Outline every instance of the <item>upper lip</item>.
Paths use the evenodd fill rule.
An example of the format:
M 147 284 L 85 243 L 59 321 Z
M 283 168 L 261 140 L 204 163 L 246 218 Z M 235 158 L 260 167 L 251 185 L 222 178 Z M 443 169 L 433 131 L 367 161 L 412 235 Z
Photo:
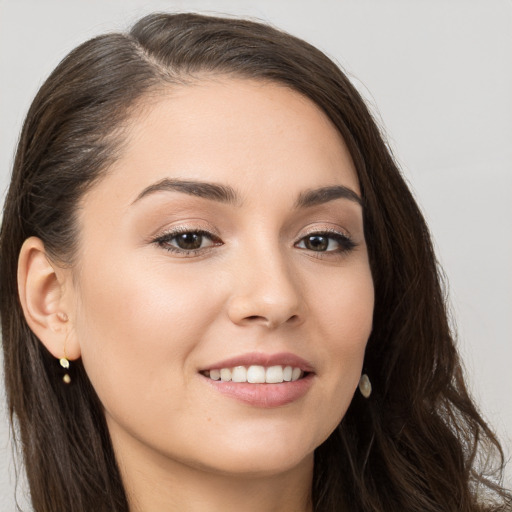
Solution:
M 259 352 L 253 352 L 240 355 L 214 363 L 200 370 L 203 371 L 215 369 L 230 368 L 238 366 L 247 366 L 256 365 L 268 367 L 280 365 L 285 366 L 297 367 L 306 372 L 313 372 L 314 370 L 312 365 L 304 359 L 292 353 L 286 352 L 270 354 Z

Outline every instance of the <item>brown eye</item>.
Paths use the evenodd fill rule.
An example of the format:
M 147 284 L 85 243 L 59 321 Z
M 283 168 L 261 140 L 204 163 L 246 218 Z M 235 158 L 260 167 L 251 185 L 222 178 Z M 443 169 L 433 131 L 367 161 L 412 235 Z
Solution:
M 325 236 L 318 235 L 309 236 L 304 238 L 304 245 L 306 249 L 316 251 L 327 251 L 329 244 L 329 238 Z
M 216 245 L 222 245 L 222 241 L 207 231 L 199 230 L 190 230 L 192 231 L 171 232 L 161 236 L 154 241 L 157 245 L 171 252 L 184 255 L 188 253 L 192 254 L 200 252 Z
M 341 233 L 333 232 L 335 233 L 327 232 L 319 232 L 317 233 L 313 233 L 302 238 L 296 245 L 298 248 L 319 253 L 323 252 L 328 253 L 341 253 L 348 252 L 354 248 L 355 244 L 348 236 Z
M 176 242 L 176 246 L 184 250 L 196 250 L 200 248 L 203 242 L 203 235 L 198 233 L 183 233 L 178 235 L 174 238 Z

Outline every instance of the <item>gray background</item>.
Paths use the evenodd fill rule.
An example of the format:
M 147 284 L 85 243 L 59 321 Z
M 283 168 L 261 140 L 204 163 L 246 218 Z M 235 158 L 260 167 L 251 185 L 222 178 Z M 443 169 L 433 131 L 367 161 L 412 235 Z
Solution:
M 441 262 L 449 278 L 452 307 L 459 331 L 459 342 L 472 391 L 487 418 L 498 431 L 509 454 L 512 446 L 512 342 L 512 201 L 512 1 L 502 0 L 402 0 L 232 1 L 52 0 L 0 0 L 0 189 L 3 193 L 8 183 L 13 151 L 24 115 L 40 84 L 66 53 L 82 41 L 101 32 L 126 29 L 137 17 L 154 10 L 176 11 L 191 10 L 249 15 L 272 23 L 317 45 L 342 65 L 371 105 L 430 223 Z M 5 413 L 0 408 L 0 511 L 14 511 L 14 468 Z M 25 503 L 23 482 L 18 490 L 20 504 Z M 510 467 L 507 485 L 512 483 Z

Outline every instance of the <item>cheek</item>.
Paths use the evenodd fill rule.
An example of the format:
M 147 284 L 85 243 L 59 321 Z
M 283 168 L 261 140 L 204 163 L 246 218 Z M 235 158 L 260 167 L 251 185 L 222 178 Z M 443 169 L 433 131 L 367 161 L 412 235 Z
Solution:
M 330 377 L 322 381 L 324 388 L 323 393 L 336 405 L 332 409 L 335 427 L 346 411 L 359 381 L 363 364 L 366 345 L 372 329 L 374 298 L 374 289 L 370 271 L 368 265 L 362 265 L 345 273 L 340 273 L 339 278 L 326 282 L 324 292 L 315 300 L 315 315 L 318 319 L 317 327 L 320 334 L 319 351 L 323 352 L 321 360 L 325 362 L 320 371 Z
M 167 269 L 138 264 L 131 268 L 123 265 L 119 258 L 116 265 L 103 265 L 104 269 L 96 269 L 85 273 L 81 288 L 81 306 L 78 316 L 77 332 L 82 350 L 82 358 L 88 374 L 99 395 L 120 391 L 125 394 L 127 388 L 141 382 L 150 389 L 155 386 L 171 387 L 177 374 L 187 362 L 187 356 L 199 342 L 204 332 L 217 314 L 216 304 L 205 291 L 203 279 L 191 279 L 185 272 L 171 272 Z
M 371 332 L 374 306 L 374 293 L 373 282 L 369 266 L 363 262 L 354 268 L 344 269 L 337 275 L 325 280 L 323 289 L 316 292 L 317 298 L 311 303 L 316 304 L 316 315 L 320 320 L 321 329 L 325 329 L 326 339 L 330 340 L 331 349 L 350 352 L 354 351 L 359 352 L 365 348 L 367 340 Z

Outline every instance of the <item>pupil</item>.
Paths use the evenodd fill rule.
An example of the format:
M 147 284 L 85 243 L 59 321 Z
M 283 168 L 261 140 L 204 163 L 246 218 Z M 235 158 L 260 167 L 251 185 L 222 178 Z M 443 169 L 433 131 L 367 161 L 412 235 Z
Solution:
M 308 249 L 318 251 L 325 251 L 328 247 L 328 241 L 327 237 L 323 236 L 321 236 L 315 235 L 317 236 L 311 236 L 306 239 L 306 243 L 305 244 Z
M 177 245 L 182 249 L 187 250 L 191 250 L 200 249 L 202 242 L 202 235 L 194 233 L 183 233 L 177 237 Z

